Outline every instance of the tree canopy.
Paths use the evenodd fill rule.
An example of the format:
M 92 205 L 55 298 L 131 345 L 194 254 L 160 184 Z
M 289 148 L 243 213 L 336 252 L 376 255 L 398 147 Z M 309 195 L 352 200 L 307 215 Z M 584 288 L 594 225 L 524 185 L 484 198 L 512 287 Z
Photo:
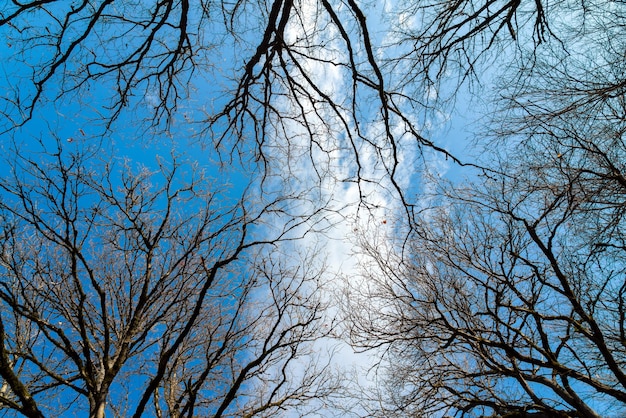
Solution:
M 161 0 L 156 2 L 101 0 L 11 0 L 1 10 L 0 123 L 4 168 L 0 169 L 0 411 L 34 417 L 85 412 L 92 416 L 347 416 L 606 416 L 623 413 L 626 400 L 623 215 L 625 206 L 625 5 L 620 1 L 557 0 L 423 0 L 374 2 L 350 0 Z M 372 354 L 376 381 L 369 385 L 343 375 L 330 357 L 339 340 Z M 463 143 L 441 133 L 458 112 L 480 120 Z M 331 264 L 335 244 L 345 249 L 347 270 Z

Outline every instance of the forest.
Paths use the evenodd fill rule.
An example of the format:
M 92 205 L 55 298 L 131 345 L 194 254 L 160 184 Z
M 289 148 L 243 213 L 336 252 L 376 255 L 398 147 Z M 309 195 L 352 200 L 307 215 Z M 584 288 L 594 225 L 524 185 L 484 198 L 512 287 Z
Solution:
M 461 417 L 514 418 L 626 416 L 626 166 L 626 2 L 609 0 L 2 0 L 0 12 L 0 416 L 5 417 Z

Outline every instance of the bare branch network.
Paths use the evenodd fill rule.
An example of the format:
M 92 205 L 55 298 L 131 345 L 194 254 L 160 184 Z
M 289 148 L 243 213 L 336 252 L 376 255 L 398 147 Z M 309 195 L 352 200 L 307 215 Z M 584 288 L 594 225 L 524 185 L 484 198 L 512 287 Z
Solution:
M 376 2 L 349 0 L 124 1 L 114 0 L 10 0 L 0 9 L 1 58 L 0 130 L 3 149 L 0 190 L 0 412 L 31 417 L 81 413 L 96 418 L 107 416 L 356 416 L 595 417 L 626 413 L 626 332 L 624 254 L 626 79 L 624 66 L 626 7 L 622 2 L 575 0 L 423 0 Z M 371 217 L 356 229 L 361 270 L 346 273 L 342 324 L 338 324 L 325 287 L 338 276 L 324 263 L 324 253 L 309 244 L 324 236 L 354 205 Z M 375 387 L 349 385 L 319 349 L 345 329 L 353 346 L 378 356 Z M 437 135 L 438 121 L 453 114 L 455 102 L 482 121 L 468 153 Z M 179 149 L 144 164 L 117 155 L 127 139 Z M 391 215 L 383 237 L 375 215 L 383 204 Z M 226 172 L 241 180 L 231 191 L 214 178 Z M 451 165 L 469 179 L 445 178 Z

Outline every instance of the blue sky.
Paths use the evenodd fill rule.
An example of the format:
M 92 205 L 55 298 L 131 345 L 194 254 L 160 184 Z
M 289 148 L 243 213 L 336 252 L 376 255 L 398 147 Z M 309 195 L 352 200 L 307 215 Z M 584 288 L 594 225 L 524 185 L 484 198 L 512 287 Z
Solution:
M 159 91 L 154 83 L 140 82 L 111 126 L 106 126 L 101 118 L 111 114 L 111 99 L 116 97 L 114 78 L 105 76 L 58 100 L 54 98 L 60 87 L 60 74 L 52 78 L 28 124 L 3 134 L 4 153 L 11 153 L 9 141 L 14 140 L 21 152 L 37 154 L 41 144 L 52 150 L 58 144 L 67 153 L 84 146 L 103 149 L 102 158 L 129 159 L 132 165 L 156 168 L 158 157 L 169 158 L 172 152 L 206 170 L 218 187 L 230 186 L 222 196 L 225 205 L 231 205 L 245 193 L 260 200 L 258 164 L 251 152 L 255 148 L 250 125 L 243 125 L 244 143 L 232 154 L 228 153 L 240 137 L 229 137 L 218 151 L 211 135 L 203 131 L 212 115 L 228 102 L 247 58 L 253 53 L 262 31 L 256 18 L 260 11 L 252 7 L 234 24 L 241 32 L 238 40 L 225 36 L 222 29 L 211 32 L 220 25 L 206 25 L 206 31 L 193 34 L 194 40 L 201 40 L 210 47 L 196 50 L 198 66 L 192 74 L 186 66 L 180 74 L 180 87 L 187 90 L 170 118 L 151 119 L 160 102 Z M 296 243 L 285 244 L 280 250 L 288 252 L 316 245 L 322 248 L 333 277 L 351 277 L 363 261 L 356 248 L 363 233 L 381 246 L 393 246 L 401 228 L 403 212 L 384 166 L 390 150 L 385 143 L 385 128 L 375 92 L 359 86 L 357 119 L 346 116 L 347 122 L 340 121 L 342 113 L 324 108 L 311 118 L 312 125 L 321 128 L 314 136 L 319 142 L 310 155 L 307 131 L 295 122 L 286 124 L 284 134 L 291 137 L 290 149 L 284 148 L 284 136 L 269 136 L 265 145 L 270 159 L 270 175 L 265 191 L 274 196 L 291 192 L 303 193 L 303 198 L 290 204 L 289 210 L 296 215 L 315 210 L 318 205 L 330 204 L 319 225 L 324 228 L 323 234 L 311 235 Z M 456 106 L 433 112 L 412 115 L 414 124 L 439 146 L 464 157 L 471 124 L 480 107 L 469 101 L 466 93 L 458 96 Z M 393 126 L 401 153 L 397 181 L 410 198 L 430 186 L 421 182 L 419 170 L 424 160 L 429 161 L 431 170 L 454 180 L 461 178 L 463 172 L 442 156 L 426 149 L 422 157 L 414 139 L 398 126 Z M 19 55 L 11 36 L 19 36 L 13 27 L 3 26 L 0 35 L 8 34 L 6 48 L 0 48 L 0 90 L 9 101 L 18 93 L 32 96 L 34 89 L 28 85 L 32 62 L 44 62 L 50 50 L 38 47 Z M 122 22 L 101 28 L 98 36 L 88 38 L 86 44 L 67 65 L 67 74 L 82 67 L 81 59 L 102 53 L 103 61 L 117 57 L 133 41 L 135 33 L 124 33 Z M 304 59 L 303 63 L 323 91 L 349 109 L 350 73 L 345 68 Z M 394 2 L 374 3 L 368 11 L 368 24 L 376 47 L 389 42 L 389 30 L 399 23 L 383 14 L 382 9 L 394 7 Z M 310 42 L 323 44 L 327 47 L 318 58 L 335 58 L 346 61 L 338 33 L 317 32 Z M 356 366 L 368 370 L 371 357 L 356 354 L 346 345 L 342 345 L 336 360 L 336 368 Z M 302 13 L 304 23 L 288 26 L 285 36 L 296 42 L 305 30 L 313 29 L 321 22 L 305 20 L 315 15 L 312 9 Z M 356 167 L 349 137 L 360 139 L 359 134 L 371 140 L 371 146 L 364 141 L 358 142 L 362 173 L 370 182 L 354 183 Z M 38 12 L 33 20 L 23 24 L 44 36 L 55 20 Z M 258 233 L 274 233 L 288 216 L 278 216 L 266 218 Z M 330 283 L 327 296 L 332 303 L 345 282 Z M 8 100 L 0 105 L 17 122 L 21 116 Z M 295 104 L 286 97 L 274 102 L 288 113 Z M 224 117 L 216 126 L 218 138 L 228 119 Z M 363 66 L 365 51 L 355 51 Z M 2 131 L 10 127 L 5 118 L 0 124 Z M 371 205 L 367 210 L 361 205 L 363 197 Z M 316 107 L 312 105 L 303 110 L 312 114 Z M 323 345 L 334 346 L 337 342 L 324 340 Z M 392 48 L 375 52 L 393 54 Z M 430 90 L 423 95 L 443 94 Z M 368 384 L 366 375 L 360 375 L 364 383 Z M 338 314 L 332 308 L 327 315 Z M 329 122 L 329 130 L 321 122 Z

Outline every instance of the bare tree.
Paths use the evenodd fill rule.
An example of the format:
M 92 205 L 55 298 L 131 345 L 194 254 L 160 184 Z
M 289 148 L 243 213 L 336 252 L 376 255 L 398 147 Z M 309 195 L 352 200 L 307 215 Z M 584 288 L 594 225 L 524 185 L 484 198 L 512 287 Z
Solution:
M 309 355 L 313 342 L 331 332 L 334 324 L 322 315 L 325 309 L 320 293 L 324 267 L 310 255 L 277 253 L 281 241 L 297 239 L 314 225 L 314 217 L 294 220 L 260 238 L 259 223 L 275 211 L 281 211 L 289 196 L 282 196 L 265 204 L 251 204 L 249 198 L 231 201 L 200 170 L 174 156 L 171 161 L 161 160 L 154 167 L 139 167 L 125 160 L 106 157 L 101 148 L 78 147 L 68 152 L 57 141 L 56 146 L 42 145 L 40 153 L 14 149 L 7 159 L 10 172 L 2 181 L 2 240 L 0 294 L 0 407 L 31 417 L 57 416 L 63 413 L 88 413 L 90 417 L 119 416 L 267 416 L 296 407 L 305 412 L 337 390 L 338 380 L 325 365 Z M 313 362 L 306 370 L 291 369 L 306 358 Z
M 395 29 L 391 36 L 377 34 L 370 10 L 360 1 L 297 0 L 214 2 L 199 0 L 140 2 L 38 0 L 12 3 L 0 13 L 0 28 L 12 53 L 3 64 L 2 132 L 19 136 L 32 120 L 46 120 L 80 101 L 86 118 L 100 121 L 93 133 L 107 138 L 119 120 L 138 114 L 153 130 L 177 133 L 183 118 L 226 165 L 234 163 L 261 175 L 255 199 L 265 203 L 252 211 L 247 202 L 210 212 L 213 194 L 168 183 L 169 167 L 164 163 L 163 178 L 152 190 L 130 173 L 108 181 L 112 168 L 75 175 L 83 159 L 50 151 L 54 169 L 42 168 L 39 161 L 16 152 L 14 181 L 4 184 L 6 222 L 4 264 L 11 280 L 3 287 L 3 302 L 12 307 L 2 323 L 4 402 L 28 415 L 41 414 L 40 399 L 73 392 L 90 401 L 91 414 L 98 414 L 117 382 L 141 382 L 141 394 L 116 401 L 122 414 L 223 414 L 236 409 L 234 394 L 244 392 L 254 373 L 266 384 L 260 403 L 241 406 L 247 413 L 268 413 L 319 393 L 287 385 L 286 372 L 269 378 L 263 365 L 298 358 L 298 351 L 284 354 L 293 344 L 309 342 L 321 308 L 306 295 L 289 299 L 289 280 L 268 280 L 276 274 L 298 275 L 292 264 L 273 258 L 272 244 L 301 236 L 319 210 L 292 217 L 297 197 L 312 198 L 307 190 L 277 198 L 275 193 L 305 177 L 323 185 L 326 177 L 359 184 L 359 202 L 370 208 L 369 186 L 395 195 L 410 224 L 400 259 L 384 257 L 373 241 L 364 244 L 386 275 L 369 279 L 366 296 L 385 304 L 355 324 L 355 339 L 364 347 L 388 346 L 390 358 L 408 363 L 394 370 L 387 411 L 480 411 L 499 413 L 590 411 L 597 407 L 577 393 L 583 384 L 605 399 L 619 399 L 621 389 L 594 376 L 603 366 L 575 356 L 582 347 L 605 357 L 611 379 L 622 366 L 613 349 L 592 326 L 621 310 L 621 304 L 605 306 L 604 292 L 620 293 L 602 282 L 607 264 L 593 257 L 619 253 L 619 193 L 599 225 L 581 201 L 608 202 L 603 186 L 620 191 L 619 175 L 607 175 L 606 166 L 621 170 L 614 149 L 588 140 L 590 134 L 608 138 L 604 128 L 579 134 L 580 126 L 612 126 L 595 124 L 593 103 L 611 103 L 620 122 L 623 77 L 595 84 L 576 73 L 583 96 L 596 99 L 560 106 L 535 100 L 548 92 L 566 102 L 572 90 L 526 89 L 537 74 L 546 75 L 580 45 L 575 36 L 600 28 L 611 56 L 623 58 L 623 45 L 611 40 L 623 25 L 622 5 L 612 2 L 472 0 L 403 2 L 384 17 Z M 433 150 L 459 163 L 459 159 L 426 137 L 425 115 L 449 74 L 480 79 L 484 62 L 522 66 L 511 79 L 521 80 L 511 98 L 529 97 L 512 108 L 530 112 L 498 133 L 509 139 L 526 129 L 518 153 L 500 154 L 525 164 L 490 167 L 488 184 L 466 191 L 444 191 L 440 207 L 418 213 L 404 186 L 407 168 L 413 170 L 421 155 L 405 158 L 404 147 Z M 551 149 L 535 139 L 544 137 L 561 146 L 555 161 L 578 162 L 579 177 L 573 167 L 551 172 L 537 150 Z M 580 270 L 598 282 L 594 299 L 570 283 L 564 266 Z M 201 208 L 195 216 L 178 218 L 168 210 L 186 195 Z M 268 214 L 283 222 L 272 238 L 250 236 Z M 252 310 L 257 317 L 243 315 L 263 282 L 267 305 Z M 519 362 L 539 350 L 562 366 L 544 362 L 523 368 Z M 528 314 L 562 300 L 568 311 Z M 147 378 L 127 360 L 139 357 L 151 360 L 131 363 L 153 367 Z M 365 313 L 372 304 L 354 297 L 352 313 Z M 528 345 L 520 360 L 508 344 L 519 340 Z M 59 273 L 67 277 L 59 288 L 44 280 Z M 582 226 L 576 244 L 567 240 L 573 224 Z M 536 58 L 544 51 L 553 51 L 545 70 Z M 493 364 L 476 354 L 481 347 L 500 361 Z M 512 381 L 522 382 L 514 396 L 502 389 Z M 222 394 L 204 390 L 219 377 L 229 381 L 215 386 Z M 242 262 L 257 247 L 259 256 L 252 265 Z M 130 260 L 118 255 L 136 250 L 143 256 Z M 100 246 L 107 248 L 108 261 L 96 264 L 100 257 Z M 336 170 L 341 161 L 351 161 L 350 170 Z M 535 394 L 536 385 L 543 385 L 549 396 Z M 32 285 L 20 277 L 37 277 L 41 284 Z M 545 381 L 552 371 L 562 380 Z M 601 174 L 605 182 L 585 180 Z M 544 322 L 558 331 L 545 333 Z M 166 327 L 158 318 L 173 317 Z M 313 205 L 322 208 L 332 197 Z M 523 51 L 529 39 L 533 51 Z M 303 382 L 319 382 L 304 375 Z
M 96 98 L 92 116 L 102 122 L 105 134 L 115 120 L 134 109 L 148 107 L 149 111 L 137 112 L 150 120 L 152 126 L 169 130 L 177 118 L 194 121 L 203 139 L 222 153 L 225 160 L 239 159 L 267 171 L 275 164 L 274 146 L 297 148 L 311 160 L 317 176 L 335 175 L 344 181 L 363 183 L 382 181 L 403 199 L 398 171 L 405 142 L 443 153 L 447 152 L 424 136 L 424 114 L 430 106 L 427 89 L 446 77 L 452 66 L 463 76 L 477 72 L 478 61 L 503 42 L 533 40 L 537 45 L 551 34 L 547 5 L 541 1 L 462 0 L 457 2 L 421 1 L 404 2 L 387 11 L 354 1 L 300 0 L 213 2 L 198 0 L 117 3 L 109 0 L 65 2 L 37 1 L 11 4 L 0 14 L 0 23 L 12 53 L 6 79 L 11 86 L 3 102 L 4 131 L 15 129 L 40 114 L 33 113 L 50 105 Z M 337 173 L 328 157 L 339 151 L 346 153 L 356 166 L 349 174 Z M 393 36 L 381 36 L 373 18 L 393 29 Z M 376 156 L 375 173 L 367 163 L 368 156 Z M 298 166 L 293 148 L 288 162 Z M 15 68 L 28 69 L 14 78 Z
M 625 270 L 624 217 L 626 202 L 624 59 L 614 52 L 624 42 L 615 32 L 609 41 L 600 35 L 584 49 L 559 60 L 538 61 L 524 86 L 506 86 L 513 94 L 501 102 L 503 111 L 491 122 L 490 167 L 469 183 L 449 184 L 434 175 L 431 181 L 439 186 L 418 218 L 406 252 L 384 250 L 367 241 L 364 246 L 377 267 L 367 270 L 383 272 L 366 276 L 367 290 L 353 289 L 347 302 L 354 319 L 354 342 L 364 348 L 385 348 L 379 371 L 386 377 L 377 395 L 382 401 L 378 414 L 392 416 L 397 414 L 520 417 L 543 416 L 583 417 L 622 416 L 626 408 Z

